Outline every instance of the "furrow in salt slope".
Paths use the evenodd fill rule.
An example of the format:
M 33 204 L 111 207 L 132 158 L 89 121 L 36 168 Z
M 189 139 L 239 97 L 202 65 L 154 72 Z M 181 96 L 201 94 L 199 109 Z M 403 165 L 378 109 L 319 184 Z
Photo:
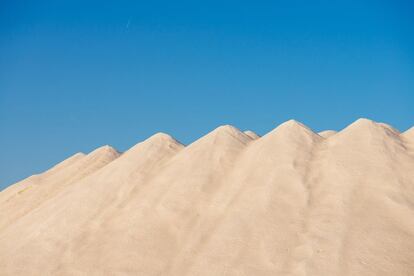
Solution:
M 150 174 L 176 153 L 181 150 L 183 146 L 166 134 L 156 134 L 145 141 L 136 145 L 106 167 L 94 174 L 81 180 L 34 211 L 21 219 L 0 234 L 0 270 L 7 275 L 28 274 L 33 271 L 41 271 L 45 274 L 71 274 L 76 272 L 83 271 L 83 264 L 75 261 L 80 259 L 84 246 L 95 236 L 104 220 L 112 220 L 111 214 L 124 199 L 128 193 L 140 184 L 145 175 Z M 13 265 L 16 263 L 25 263 L 24 267 Z M 73 255 L 74 251 L 81 255 Z M 92 266 L 96 268 L 96 263 Z
M 82 154 L 77 154 L 67 159 L 46 172 L 29 178 L 11 186 L 14 188 L 8 189 L 1 193 L 3 199 L 0 205 L 0 230 L 8 226 L 13 222 L 35 209 L 44 202 L 60 193 L 67 187 L 100 169 L 115 159 L 120 155 L 116 150 L 108 146 L 104 146 L 95 150 L 86 156 Z
M 407 154 L 408 154 L 414 158 L 414 127 L 411 127 L 411 128 L 402 133 L 401 136 L 402 140 L 403 140 L 406 147 Z
M 185 256 L 182 250 L 192 234 L 196 234 L 200 220 L 209 220 L 208 211 L 211 205 L 211 199 L 227 185 L 226 174 L 233 169 L 234 163 L 243 149 L 250 143 L 251 139 L 235 128 L 230 126 L 222 126 L 188 146 L 168 162 L 162 170 L 145 184 L 145 188 L 117 213 L 113 221 L 107 224 L 99 231 L 96 239 L 86 245 L 88 249 L 81 254 L 86 258 L 108 260 L 99 268 L 93 267 L 87 268 L 99 274 L 106 270 L 119 271 L 127 270 L 136 271 L 139 267 L 139 273 L 146 275 L 161 273 L 166 275 L 173 260 L 179 256 Z

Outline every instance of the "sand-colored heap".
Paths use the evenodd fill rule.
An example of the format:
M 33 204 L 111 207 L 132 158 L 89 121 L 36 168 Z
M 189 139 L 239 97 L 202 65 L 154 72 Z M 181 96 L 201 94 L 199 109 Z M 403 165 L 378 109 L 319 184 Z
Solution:
M 331 131 L 317 134 L 302 124 L 292 120 L 284 123 L 262 137 L 249 131 L 243 132 L 229 125 L 218 128 L 186 147 L 167 135 L 160 132 L 120 155 L 108 147 L 101 162 L 82 154 L 75 155 L 45 173 L 13 185 L 0 193 L 0 275 L 414 275 L 414 145 L 412 129 L 401 134 L 390 126 L 361 118 L 337 134 Z

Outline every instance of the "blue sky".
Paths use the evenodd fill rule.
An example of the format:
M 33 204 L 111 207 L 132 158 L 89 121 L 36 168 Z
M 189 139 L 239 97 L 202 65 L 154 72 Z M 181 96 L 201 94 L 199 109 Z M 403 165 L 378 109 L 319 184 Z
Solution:
M 241 129 L 251 129 L 263 135 L 282 122 L 292 118 L 301 121 L 316 131 L 327 129 L 341 129 L 361 116 L 385 122 L 403 131 L 414 124 L 414 1 L 203 1 L 28 1 L 2 0 L 0 4 L 0 141 L 2 148 L 0 159 L 0 189 L 18 180 L 44 170 L 78 151 L 87 152 L 107 143 L 123 151 L 158 131 L 167 132 L 184 143 L 189 143 L 221 124 L 232 124 Z

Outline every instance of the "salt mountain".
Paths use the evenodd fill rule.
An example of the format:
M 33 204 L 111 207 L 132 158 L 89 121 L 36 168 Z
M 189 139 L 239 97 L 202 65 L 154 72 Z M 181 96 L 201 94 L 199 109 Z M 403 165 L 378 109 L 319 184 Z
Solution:
M 313 275 L 317 276 L 348 275 L 414 275 L 414 127 L 401 134 L 390 126 L 365 119 L 360 119 L 339 132 L 325 131 L 318 134 L 294 120 L 283 123 L 262 138 L 250 131 L 242 132 L 231 126 L 222 126 L 186 147 L 168 135 L 158 133 L 121 154 L 110 146 L 104 146 L 86 155 L 78 153 L 45 172 L 28 178 L 0 192 L 0 275 Z

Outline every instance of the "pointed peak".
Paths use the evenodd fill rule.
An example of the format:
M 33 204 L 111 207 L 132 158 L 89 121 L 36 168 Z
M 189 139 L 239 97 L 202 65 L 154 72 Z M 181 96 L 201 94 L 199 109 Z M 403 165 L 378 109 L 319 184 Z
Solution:
M 231 125 L 221 125 L 205 135 L 198 140 L 204 140 L 210 137 L 232 136 L 248 136 L 235 127 Z
M 237 128 L 231 125 L 227 124 L 226 125 L 222 125 L 213 130 L 211 133 L 234 133 L 241 133 L 241 131 Z
M 302 123 L 294 119 L 289 119 L 291 120 L 286 121 L 279 125 L 295 126 L 305 126 Z
M 176 140 L 173 137 L 168 134 L 162 132 L 158 132 L 154 134 L 147 139 L 148 140 Z
M 378 138 L 387 136 L 391 137 L 395 137 L 399 135 L 398 131 L 387 124 L 375 122 L 375 121 L 363 118 L 360 118 L 339 132 L 338 135 L 334 136 L 341 140 L 341 137 L 352 136 L 352 138 L 359 136 L 363 139 L 367 137 L 376 137 Z
M 205 135 L 200 138 L 191 144 L 190 146 L 193 146 L 206 143 L 214 143 L 218 141 L 218 140 L 230 142 L 231 141 L 238 141 L 244 144 L 245 144 L 252 140 L 251 138 L 237 128 L 233 126 L 229 125 L 222 125 Z
M 359 118 L 354 122 L 344 129 L 357 129 L 369 131 L 368 130 L 374 131 L 375 129 L 378 130 L 385 130 L 396 135 L 399 134 L 399 131 L 387 124 L 380 122 L 376 122 L 372 120 L 364 118 Z
M 340 131 L 340 133 L 352 131 L 361 130 L 366 130 L 378 128 L 378 124 L 375 122 L 371 120 L 364 118 L 360 118 L 358 119 Z
M 171 150 L 177 151 L 185 147 L 183 145 L 171 136 L 163 132 L 159 132 L 154 134 L 146 139 L 137 143 L 123 153 L 121 160 L 133 160 L 141 158 L 140 156 L 147 154 L 160 154 L 166 150 L 168 151 Z
M 324 130 L 326 131 L 322 131 L 317 134 L 324 138 L 328 138 L 336 134 L 337 132 L 333 130 Z
M 263 143 L 267 143 L 269 141 L 278 141 L 286 145 L 293 145 L 298 143 L 303 144 L 303 143 L 307 144 L 311 144 L 323 138 L 321 137 L 306 126 L 301 123 L 294 120 L 290 120 L 283 123 L 276 127 L 275 129 L 268 133 L 260 139 Z
M 174 138 L 168 134 L 161 132 L 159 132 L 154 134 L 142 142 L 143 143 L 153 144 L 154 143 L 158 144 L 159 143 L 180 144 L 182 144 L 179 142 Z
M 94 156 L 118 156 L 121 154 L 116 149 L 109 145 L 104 145 L 94 150 L 88 154 L 89 157 Z
M 366 118 L 359 118 L 350 125 L 370 125 L 377 124 L 374 121 Z
M 308 131 L 313 133 L 314 135 L 315 133 L 309 127 L 305 125 L 300 122 L 293 119 L 291 119 L 279 125 L 276 129 L 280 128 L 281 129 L 299 129 Z
M 248 131 L 244 131 L 244 135 L 245 134 L 251 138 L 251 139 L 255 140 L 259 138 L 260 138 L 260 136 L 254 132 L 250 130 L 246 130 Z
M 76 153 L 67 159 L 73 159 L 71 158 L 75 159 L 86 156 L 86 154 L 82 152 L 78 152 Z
M 348 131 L 351 130 L 361 130 L 372 131 L 376 129 L 377 130 L 387 130 L 391 132 L 398 133 L 398 131 L 389 125 L 384 123 L 376 122 L 372 120 L 364 118 L 359 118 L 351 124 L 341 131 L 342 132 L 346 130 Z
M 154 134 L 145 140 L 140 142 L 139 142 L 126 151 L 130 154 L 136 151 L 136 150 L 140 151 L 144 148 L 149 147 L 154 145 L 165 146 L 171 146 L 184 147 L 182 144 L 171 136 L 167 134 L 162 132 L 159 132 Z
M 223 125 L 218 127 L 203 137 L 222 137 L 220 136 L 226 137 L 228 136 L 238 138 L 236 139 L 243 140 L 250 139 L 247 135 L 237 128 L 231 125 Z
M 278 126 L 272 131 L 268 134 L 281 133 L 289 135 L 296 135 L 300 133 L 302 133 L 313 136 L 319 136 L 319 135 L 312 131 L 310 128 L 303 124 L 297 121 L 292 119 L 283 123 Z

